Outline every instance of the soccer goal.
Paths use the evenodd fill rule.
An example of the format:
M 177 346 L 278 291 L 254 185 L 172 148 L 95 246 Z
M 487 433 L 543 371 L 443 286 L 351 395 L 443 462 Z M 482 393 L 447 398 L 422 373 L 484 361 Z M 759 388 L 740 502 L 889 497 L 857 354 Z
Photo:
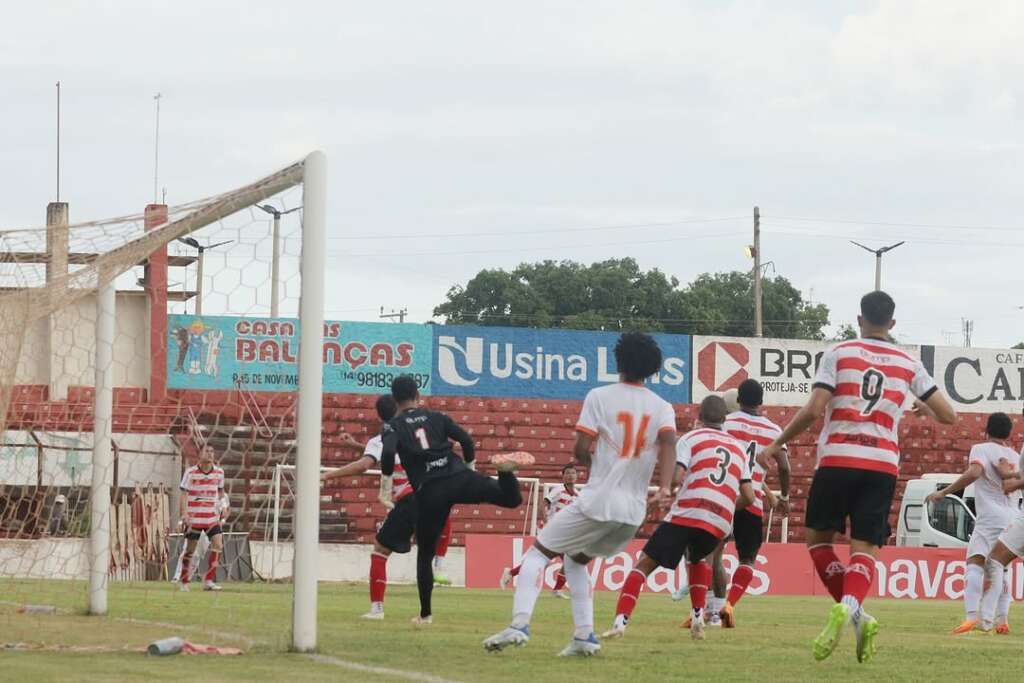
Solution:
M 294 465 L 294 522 L 287 540 L 294 546 L 290 593 L 292 625 L 288 646 L 306 652 L 317 647 L 316 623 L 322 387 L 326 235 L 326 157 L 316 151 L 300 161 L 243 187 L 177 206 L 148 205 L 143 213 L 87 222 L 70 222 L 68 204 L 50 204 L 45 227 L 19 229 L 0 225 L 0 589 L 0 625 L 17 640 L 35 641 L 40 622 L 25 621 L 25 614 L 92 615 L 135 620 L 139 635 L 147 633 L 143 617 L 192 609 L 209 611 L 209 634 L 227 631 L 226 625 L 261 618 L 242 601 L 215 594 L 221 583 L 245 587 L 244 579 L 261 577 L 261 552 L 253 511 L 268 494 L 276 464 Z M 207 503 L 180 493 L 179 482 L 208 446 L 223 474 L 224 491 L 209 514 L 221 522 L 223 548 L 207 547 L 208 590 L 170 602 L 180 588 L 183 537 L 177 523 L 181 510 L 193 521 Z M 48 641 L 91 644 L 88 627 L 66 620 L 65 633 L 47 633 Z M 241 358 L 269 363 L 273 372 L 251 377 Z M 202 533 L 201 548 L 217 534 Z

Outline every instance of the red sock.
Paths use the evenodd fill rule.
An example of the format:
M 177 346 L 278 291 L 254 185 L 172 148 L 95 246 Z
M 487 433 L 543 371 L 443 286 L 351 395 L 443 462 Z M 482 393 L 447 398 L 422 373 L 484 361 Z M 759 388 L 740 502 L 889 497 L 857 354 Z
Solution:
M 645 583 L 647 578 L 645 574 L 639 570 L 633 569 L 628 576 L 621 590 L 616 609 L 616 615 L 623 615 L 627 618 L 630 617 L 636 605 L 640 593 Z
M 855 553 L 850 557 L 850 562 L 846 569 L 843 585 L 843 599 L 849 597 L 855 599 L 858 606 L 863 604 L 873 582 L 875 570 L 875 562 L 871 556 L 861 553 Z
M 451 516 L 449 516 L 435 547 L 435 557 L 445 557 L 451 540 L 452 524 Z
M 521 565 L 517 565 L 510 570 L 510 575 L 514 577 L 518 575 L 520 571 Z
M 554 590 L 557 591 L 561 590 L 565 586 L 567 579 L 563 571 L 560 568 L 556 574 L 555 581 Z
M 182 566 L 180 579 L 181 583 L 186 584 L 190 583 L 190 572 L 191 554 L 186 553 L 182 559 Z
M 370 580 L 370 598 L 371 602 L 383 602 L 387 583 L 386 570 L 387 556 L 377 553 L 371 553 Z
M 741 564 L 735 571 L 732 577 L 732 583 L 727 598 L 727 602 L 732 605 L 736 605 L 745 593 L 749 584 L 753 577 L 753 569 L 751 565 Z
M 712 573 L 710 565 L 705 561 L 688 564 L 688 576 L 690 591 L 691 605 L 694 610 L 703 610 L 706 605 L 706 599 L 708 590 L 711 583 Z
M 219 559 L 219 551 L 211 551 L 209 555 L 209 564 L 208 569 L 204 578 L 206 582 L 212 582 L 215 580 Z
M 846 569 L 836 554 L 831 544 L 820 544 L 809 547 L 809 552 L 818 574 L 823 584 L 836 602 L 841 601 L 844 593 L 844 578 Z

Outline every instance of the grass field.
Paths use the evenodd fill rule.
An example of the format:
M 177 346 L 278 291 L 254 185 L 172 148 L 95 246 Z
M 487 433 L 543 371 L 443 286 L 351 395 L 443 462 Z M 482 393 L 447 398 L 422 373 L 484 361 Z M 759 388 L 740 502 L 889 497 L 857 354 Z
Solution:
M 801 681 L 856 677 L 866 680 L 916 680 L 980 677 L 988 681 L 1021 679 L 1014 665 L 1024 643 L 1022 635 L 953 637 L 945 634 L 961 615 L 961 604 L 948 602 L 877 600 L 868 606 L 882 624 L 877 658 L 865 666 L 855 662 L 852 636 L 823 664 L 811 660 L 810 641 L 823 623 L 830 602 L 821 598 L 750 597 L 739 605 L 737 630 L 710 629 L 705 643 L 691 643 L 687 632 L 676 628 L 686 609 L 663 595 L 643 594 L 626 639 L 607 643 L 599 656 L 590 660 L 555 658 L 571 633 L 570 603 L 543 596 L 538 605 L 531 642 L 523 649 L 488 655 L 480 647 L 481 639 L 506 625 L 511 605 L 511 593 L 446 589 L 435 592 L 435 625 L 418 631 L 409 622 L 417 607 L 414 587 L 389 587 L 386 622 L 366 622 L 356 619 L 368 606 L 365 585 L 321 585 L 319 630 L 320 660 L 287 652 L 291 606 L 289 585 L 229 584 L 222 593 L 177 593 L 167 584 L 113 584 L 108 618 L 83 617 L 84 585 L 65 582 L 0 581 L 0 641 L 50 649 L 0 651 L 0 681 L 291 681 L 401 681 L 409 678 L 341 667 L 343 662 L 428 674 L 450 681 L 499 681 L 535 683 L 541 681 L 658 681 L 692 677 L 697 672 L 708 680 Z M 127 648 L 142 648 L 152 640 L 177 634 L 199 642 L 244 648 L 247 654 L 237 657 L 149 657 Z M 52 603 L 63 610 L 57 615 L 17 614 L 11 602 Z M 596 594 L 598 630 L 610 622 L 615 599 L 613 593 Z

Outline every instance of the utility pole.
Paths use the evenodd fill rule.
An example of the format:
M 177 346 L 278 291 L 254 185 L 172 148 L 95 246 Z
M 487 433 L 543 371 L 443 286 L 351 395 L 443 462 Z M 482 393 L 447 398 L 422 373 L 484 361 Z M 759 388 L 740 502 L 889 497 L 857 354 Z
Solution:
M 155 131 L 154 158 L 154 205 L 158 202 L 159 198 L 158 189 L 159 147 L 160 110 L 160 102 L 162 95 L 158 92 L 153 98 L 156 104 Z
M 754 268 L 753 281 L 755 305 L 755 337 L 763 337 L 762 283 L 760 237 L 760 218 L 759 207 L 755 206 L 753 210 L 754 225 L 753 248 Z
M 384 319 L 393 319 L 397 318 L 399 323 L 404 323 L 404 319 L 408 313 L 407 308 L 403 308 L 396 312 L 393 308 L 391 313 L 385 314 L 383 305 L 381 306 L 379 318 Z
M 875 254 L 876 259 L 875 278 L 875 291 L 881 290 L 881 275 L 882 255 L 906 243 L 903 241 L 877 249 L 873 249 L 855 241 L 851 240 L 851 243 L 871 253 Z
M 56 83 L 56 94 L 57 98 L 56 105 L 56 198 L 55 202 L 60 203 L 60 135 L 61 113 L 61 84 L 59 80 Z
M 964 348 L 971 348 L 972 342 L 972 337 L 974 326 L 974 321 L 962 318 L 962 328 Z

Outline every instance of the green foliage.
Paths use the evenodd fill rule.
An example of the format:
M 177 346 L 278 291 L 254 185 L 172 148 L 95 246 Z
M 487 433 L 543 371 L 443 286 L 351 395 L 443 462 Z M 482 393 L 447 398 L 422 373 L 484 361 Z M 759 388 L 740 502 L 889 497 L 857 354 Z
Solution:
M 683 288 L 677 279 L 654 269 L 644 272 L 631 257 L 584 265 L 576 262 L 548 260 L 532 264 L 522 264 L 510 272 L 500 269 L 482 270 L 466 284 L 451 287 L 446 301 L 435 308 L 434 315 L 443 316 L 448 324 L 577 329 L 637 330 L 713 335 L 754 336 L 754 310 L 752 274 L 738 271 L 701 275 Z M 808 304 L 788 279 L 779 276 L 763 279 L 764 336 L 821 339 L 830 314 L 826 306 Z
M 1020 342 L 1010 348 L 1014 349 L 1024 349 L 1024 342 Z

